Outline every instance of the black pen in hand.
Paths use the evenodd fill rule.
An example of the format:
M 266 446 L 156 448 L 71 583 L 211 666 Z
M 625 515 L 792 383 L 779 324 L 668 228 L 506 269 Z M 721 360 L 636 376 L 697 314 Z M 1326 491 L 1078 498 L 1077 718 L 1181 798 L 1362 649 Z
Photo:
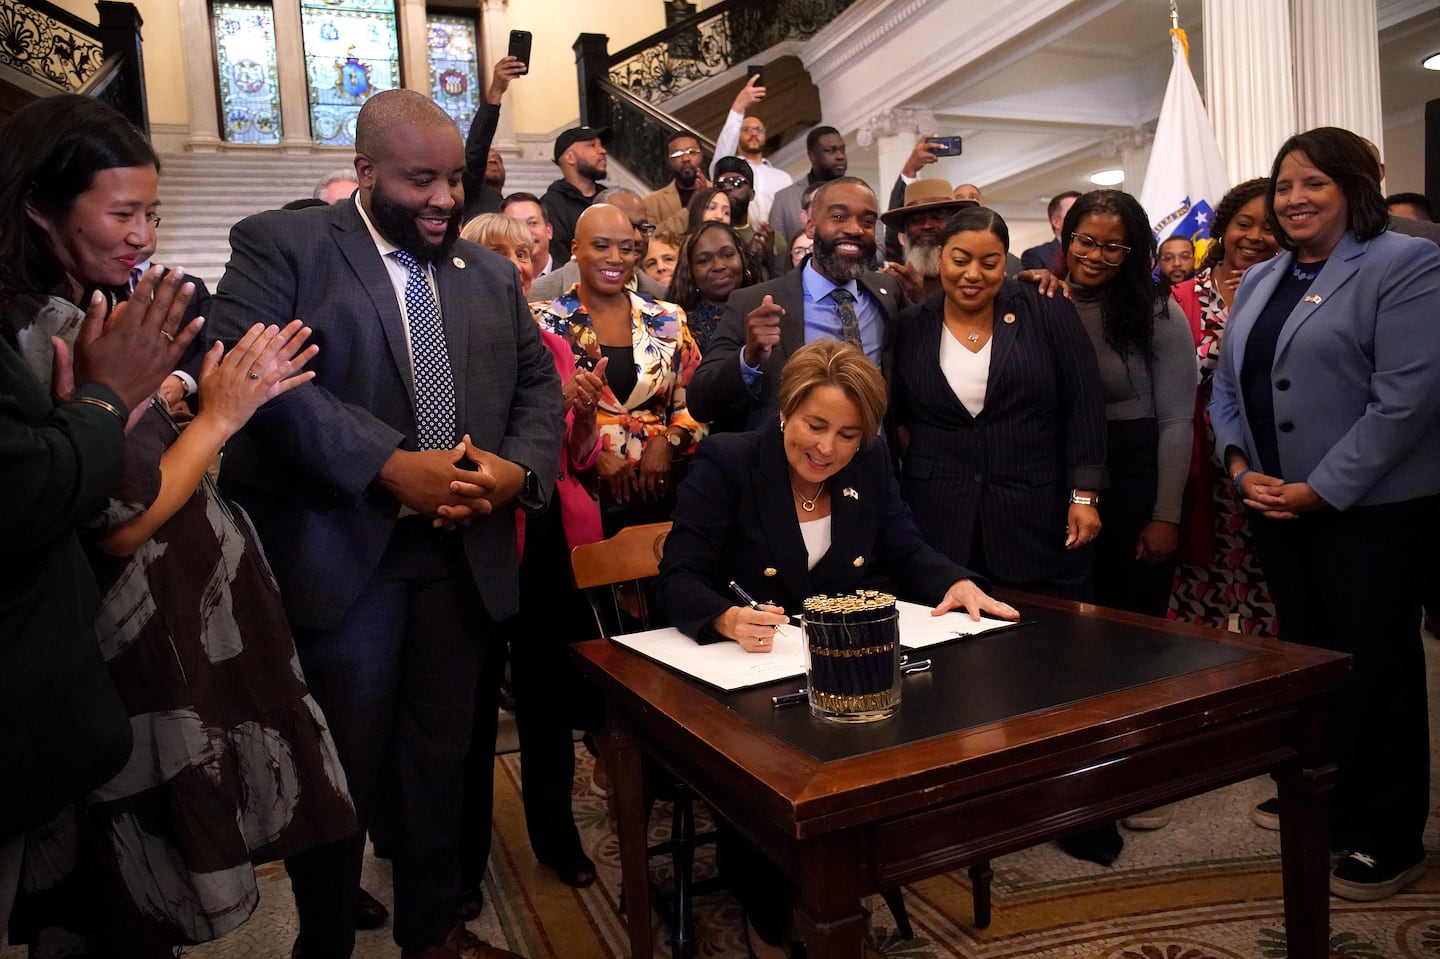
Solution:
M 742 602 L 750 608 L 754 610 L 760 610 L 761 604 L 752 597 L 736 581 L 732 580 L 728 584 L 729 587 Z M 772 627 L 776 637 L 782 637 L 785 635 L 778 624 Z

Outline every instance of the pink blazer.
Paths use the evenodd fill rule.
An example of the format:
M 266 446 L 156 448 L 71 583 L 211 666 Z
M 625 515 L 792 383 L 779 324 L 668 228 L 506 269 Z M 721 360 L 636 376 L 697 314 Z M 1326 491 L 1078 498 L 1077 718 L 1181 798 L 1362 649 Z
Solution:
M 556 488 L 564 531 L 569 547 L 600 541 L 603 537 L 598 503 L 582 483 L 578 475 L 593 468 L 599 452 L 599 439 L 586 455 L 577 461 L 571 459 L 568 440 L 573 422 L 573 410 L 567 410 L 565 440 L 562 444 L 558 462 Z M 542 328 L 540 332 L 543 341 L 553 355 L 556 368 L 562 383 L 575 374 L 574 354 L 569 341 Z M 522 552 L 524 547 L 525 510 L 516 510 L 517 544 Z

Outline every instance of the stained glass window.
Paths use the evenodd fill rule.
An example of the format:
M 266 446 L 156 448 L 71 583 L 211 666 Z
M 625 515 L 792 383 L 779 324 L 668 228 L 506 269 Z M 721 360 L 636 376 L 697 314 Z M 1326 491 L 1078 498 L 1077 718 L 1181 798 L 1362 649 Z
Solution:
M 355 123 L 361 106 L 373 93 L 401 86 L 394 0 L 301 0 L 301 15 L 311 116 L 311 137 L 316 143 L 328 145 L 354 145 Z
M 467 135 L 478 106 L 481 93 L 477 61 L 476 24 L 473 18 L 432 13 L 427 15 L 428 50 L 431 96 L 456 122 L 462 134 Z
M 218 71 L 222 136 L 228 142 L 272 144 L 279 143 L 282 135 L 273 9 L 269 3 L 224 2 L 217 0 L 211 5 Z

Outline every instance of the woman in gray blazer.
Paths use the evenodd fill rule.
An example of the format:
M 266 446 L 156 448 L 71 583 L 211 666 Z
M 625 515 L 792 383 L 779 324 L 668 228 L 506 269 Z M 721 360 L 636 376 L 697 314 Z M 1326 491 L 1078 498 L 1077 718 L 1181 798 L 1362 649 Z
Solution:
M 1331 849 L 1348 853 L 1330 875 L 1331 892 L 1360 902 L 1388 898 L 1424 872 L 1422 836 L 1428 810 L 1427 700 L 1419 624 L 1423 573 L 1430 567 L 1440 515 L 1440 346 L 1435 317 L 1440 298 L 1440 253 L 1431 242 L 1389 233 L 1377 162 L 1362 139 L 1348 131 L 1326 127 L 1292 137 L 1281 147 L 1272 168 L 1266 204 L 1284 253 L 1248 271 L 1233 302 L 1209 410 L 1219 453 L 1251 512 L 1258 554 L 1273 591 L 1281 638 L 1353 654 L 1355 681 L 1333 699 L 1329 737 L 1340 775 L 1333 797 Z M 1273 799 L 1257 809 L 1257 822 L 1278 812 Z

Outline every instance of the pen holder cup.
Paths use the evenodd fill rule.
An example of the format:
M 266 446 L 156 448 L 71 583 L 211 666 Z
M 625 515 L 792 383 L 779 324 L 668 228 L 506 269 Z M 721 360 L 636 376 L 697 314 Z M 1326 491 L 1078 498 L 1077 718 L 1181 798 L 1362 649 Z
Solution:
M 901 695 L 898 614 L 892 605 L 888 609 L 859 611 L 843 616 L 843 622 L 815 622 L 808 616 L 801 619 L 805 645 L 810 710 L 817 717 L 834 722 L 857 723 L 876 721 L 892 716 L 900 706 Z

